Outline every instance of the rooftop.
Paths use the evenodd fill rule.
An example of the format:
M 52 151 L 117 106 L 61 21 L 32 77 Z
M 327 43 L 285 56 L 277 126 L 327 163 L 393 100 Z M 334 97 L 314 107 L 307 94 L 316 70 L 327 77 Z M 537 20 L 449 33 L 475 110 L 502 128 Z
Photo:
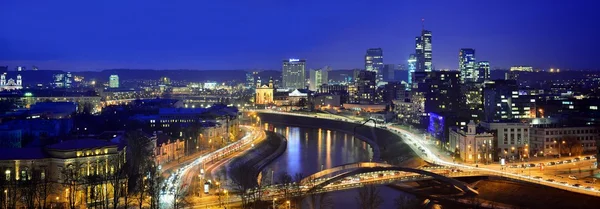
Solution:
M 118 144 L 113 142 L 101 140 L 93 139 L 78 139 L 74 140 L 70 140 L 47 146 L 48 149 L 65 150 L 91 149 L 112 146 L 117 146 Z
M 48 157 L 45 153 L 44 154 L 43 148 L 37 147 L 35 148 L 6 148 L 0 149 L 0 153 L 2 153 L 0 156 L 0 160 L 23 160 L 42 159 Z

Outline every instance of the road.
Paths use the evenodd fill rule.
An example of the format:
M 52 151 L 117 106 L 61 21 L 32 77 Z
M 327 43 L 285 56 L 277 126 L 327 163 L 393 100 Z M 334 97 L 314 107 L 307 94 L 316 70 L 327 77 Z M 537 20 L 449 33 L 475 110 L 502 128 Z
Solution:
M 457 163 L 444 153 L 435 148 L 432 148 L 431 144 L 422 138 L 420 134 L 415 134 L 401 127 L 388 124 L 382 126 L 405 139 L 406 144 L 420 157 L 427 162 L 452 167 L 458 167 L 463 169 L 482 172 L 486 172 L 491 175 L 495 175 L 544 185 L 584 194 L 600 196 L 600 187 L 588 184 L 578 187 L 572 185 L 577 184 L 581 184 L 581 180 L 565 178 L 563 174 L 551 173 L 552 166 L 545 167 L 550 169 L 550 171 L 537 170 L 530 168 L 526 168 L 524 172 L 519 173 L 520 170 L 510 169 L 502 169 L 502 166 L 498 164 L 484 165 L 463 164 Z M 336 115 L 314 114 L 302 114 L 285 112 L 281 112 L 270 110 L 253 110 L 253 111 L 279 114 L 283 114 L 333 120 L 340 120 L 358 123 L 363 121 L 361 121 Z M 556 166 L 558 172 L 565 171 L 561 169 L 576 168 L 578 173 L 579 168 L 590 168 L 590 164 L 586 162 L 578 163 L 567 163 L 567 165 L 560 165 Z M 546 163 L 553 160 L 549 159 L 547 160 L 542 160 L 528 163 Z M 570 160 L 576 157 L 566 158 L 562 157 L 559 161 Z M 366 126 L 375 126 L 371 123 L 367 123 Z M 376 127 L 382 127 L 379 123 Z M 539 176 L 542 178 L 533 178 Z M 548 179 L 554 179 L 549 182 Z M 594 160 L 589 160 L 590 163 Z
M 161 204 L 168 206 L 173 205 L 173 202 L 178 194 L 184 194 L 185 192 L 191 184 L 193 179 L 200 170 L 200 165 L 207 164 L 211 164 L 227 157 L 240 151 L 251 147 L 257 138 L 261 138 L 261 131 L 263 137 L 265 133 L 256 128 L 248 126 L 240 126 L 246 130 L 246 134 L 243 138 L 224 147 L 199 157 L 190 163 L 184 164 L 165 180 L 165 184 L 164 189 L 161 195 Z

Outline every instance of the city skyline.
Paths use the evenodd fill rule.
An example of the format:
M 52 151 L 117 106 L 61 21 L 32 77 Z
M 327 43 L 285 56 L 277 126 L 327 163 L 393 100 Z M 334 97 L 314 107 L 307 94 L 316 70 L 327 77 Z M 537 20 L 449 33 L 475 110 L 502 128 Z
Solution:
M 386 53 L 386 64 L 405 64 L 410 54 L 414 53 L 414 37 L 420 34 L 424 18 L 424 28 L 435 36 L 433 64 L 436 69 L 458 69 L 455 52 L 461 48 L 472 48 L 478 51 L 478 56 L 490 62 L 492 69 L 522 65 L 536 68 L 587 69 L 598 69 L 593 62 L 599 42 L 594 41 L 599 31 L 592 10 L 598 2 L 559 3 L 543 4 L 547 1 L 507 2 L 497 3 L 470 1 L 463 1 L 459 4 L 449 2 L 423 3 L 384 2 L 376 7 L 380 10 L 367 17 L 356 15 L 367 3 L 334 1 L 325 3 L 313 1 L 298 3 L 274 3 L 262 5 L 243 2 L 231 5 L 218 2 L 207 4 L 193 3 L 173 5 L 164 5 L 152 1 L 119 3 L 111 2 L 95 3 L 68 2 L 38 2 L 31 4 L 11 0 L 0 7 L 0 23 L 9 33 L 0 34 L 0 65 L 35 65 L 43 69 L 82 71 L 121 68 L 144 69 L 187 69 L 210 70 L 241 69 L 280 69 L 280 59 L 297 58 L 307 59 L 308 69 L 328 65 L 335 69 L 350 69 L 363 67 L 364 50 L 381 47 Z M 466 18 L 473 27 L 463 27 L 459 23 Z M 304 12 L 286 10 L 290 7 L 298 8 Z M 323 35 L 314 35 L 318 30 Z

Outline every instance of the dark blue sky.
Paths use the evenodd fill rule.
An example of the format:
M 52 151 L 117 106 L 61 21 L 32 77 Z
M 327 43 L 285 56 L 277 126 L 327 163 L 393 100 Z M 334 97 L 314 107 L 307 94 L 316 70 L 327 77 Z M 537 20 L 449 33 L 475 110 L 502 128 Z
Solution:
M 516 65 L 530 65 L 542 68 L 598 69 L 600 28 L 599 2 L 591 0 L 440 0 L 435 1 L 397 0 L 382 1 L 322 0 L 287 1 L 235 0 L 172 0 L 105 0 L 99 1 L 65 0 L 0 0 L 0 65 L 37 65 L 42 69 L 87 70 L 110 68 L 197 69 L 244 69 L 257 68 L 280 69 L 282 59 L 291 57 L 307 59 L 308 66 L 314 68 L 329 64 L 335 69 L 362 67 L 365 50 L 372 47 L 383 47 L 385 63 L 403 64 L 410 53 L 414 53 L 414 37 L 420 33 L 421 18 L 425 18 L 425 27 L 433 32 L 433 61 L 436 68 L 458 69 L 458 51 L 460 47 L 475 48 L 477 60 L 490 60 L 492 68 Z

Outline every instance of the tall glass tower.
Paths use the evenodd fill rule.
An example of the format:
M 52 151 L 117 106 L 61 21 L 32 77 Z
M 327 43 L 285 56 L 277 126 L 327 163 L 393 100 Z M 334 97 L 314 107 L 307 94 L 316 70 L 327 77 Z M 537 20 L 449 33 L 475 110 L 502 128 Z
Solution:
M 371 48 L 366 51 L 365 60 L 365 70 L 375 72 L 376 74 L 376 78 L 377 82 L 383 80 L 383 72 L 384 68 L 383 59 L 383 52 L 381 48 Z
M 432 35 L 431 31 L 426 30 L 422 30 L 421 35 L 421 36 L 416 37 L 415 41 L 416 41 L 415 45 L 416 53 L 417 60 L 416 71 L 423 72 L 431 72 L 432 70 Z
M 461 83 L 472 82 L 477 82 L 478 76 L 478 72 L 476 69 L 475 54 L 475 50 L 470 48 L 462 48 L 459 52 L 459 72 L 460 70 Z
M 413 80 L 413 75 L 416 69 L 417 59 L 415 54 L 411 54 L 409 57 L 408 62 L 408 83 L 407 90 L 411 88 L 412 88 Z

